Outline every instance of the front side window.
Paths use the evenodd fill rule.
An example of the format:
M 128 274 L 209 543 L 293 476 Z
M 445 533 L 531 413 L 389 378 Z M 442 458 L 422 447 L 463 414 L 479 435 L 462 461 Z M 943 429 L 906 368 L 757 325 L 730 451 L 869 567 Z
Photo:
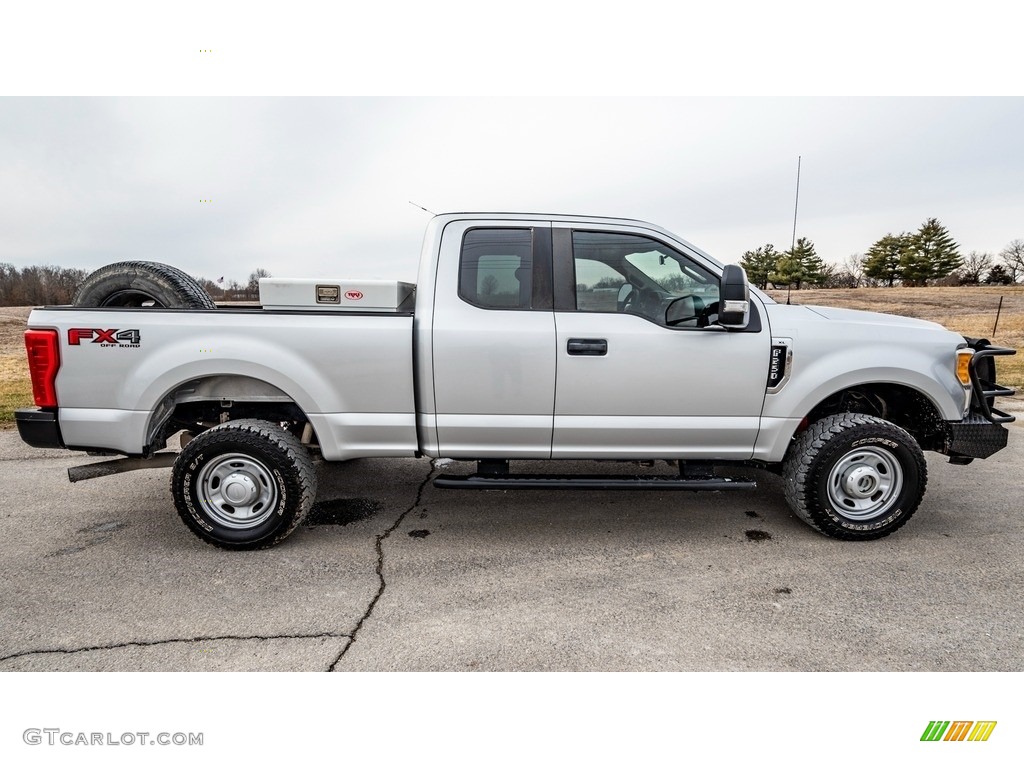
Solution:
M 665 324 L 667 308 L 677 299 L 686 299 L 673 305 L 673 314 L 681 326 L 702 327 L 713 321 L 719 298 L 719 281 L 715 276 L 682 254 L 662 243 L 642 236 L 616 233 L 573 231 L 573 255 L 576 274 L 576 303 L 578 311 L 617 312 L 637 314 L 659 324 Z
M 531 309 L 533 260 L 532 255 L 532 230 L 499 228 L 491 229 L 479 228 L 468 230 L 464 236 L 460 264 L 459 296 L 470 304 L 487 309 Z

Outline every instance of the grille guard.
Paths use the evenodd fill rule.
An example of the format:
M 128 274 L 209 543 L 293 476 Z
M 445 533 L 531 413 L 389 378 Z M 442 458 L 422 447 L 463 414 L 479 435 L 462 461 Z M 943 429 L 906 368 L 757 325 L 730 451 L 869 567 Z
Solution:
M 995 382 L 996 375 L 994 357 L 1017 354 L 1015 349 L 992 346 L 987 339 L 976 339 L 966 338 L 968 345 L 974 352 L 969 364 L 969 370 L 972 392 L 970 410 L 993 424 L 1001 424 L 1016 421 L 1014 416 L 994 407 L 994 401 L 996 397 L 1015 395 L 1016 390 L 999 384 Z

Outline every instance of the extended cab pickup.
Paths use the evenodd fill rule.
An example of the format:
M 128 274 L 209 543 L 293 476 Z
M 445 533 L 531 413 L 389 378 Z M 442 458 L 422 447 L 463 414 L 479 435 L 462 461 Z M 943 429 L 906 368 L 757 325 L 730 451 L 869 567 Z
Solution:
M 851 540 L 883 537 L 905 524 L 923 498 L 927 469 L 922 450 L 942 452 L 961 465 L 1004 448 L 1010 416 L 994 407 L 994 398 L 1014 391 L 996 384 L 994 357 L 1015 352 L 961 336 L 933 323 L 884 314 L 779 303 L 747 284 L 745 275 L 659 227 L 633 220 L 530 214 L 437 215 L 426 228 L 417 284 L 324 279 L 262 280 L 260 308 L 216 307 L 192 280 L 173 268 L 141 261 L 112 265 L 91 275 L 74 305 L 33 310 L 26 335 L 37 407 L 16 413 L 21 436 L 31 445 L 124 455 L 129 458 L 79 468 L 79 478 L 173 461 L 172 489 L 178 513 L 193 532 L 210 543 L 234 549 L 270 546 L 294 530 L 316 498 L 311 453 L 331 462 L 366 457 L 439 457 L 480 462 L 474 475 L 435 477 L 436 486 L 452 488 L 559 488 L 724 490 L 754 485 L 723 473 L 750 464 L 782 473 L 787 500 L 800 517 L 825 535 Z M 667 460 L 678 473 L 656 475 L 513 475 L 507 462 L 526 459 Z M 183 446 L 179 454 L 156 453 L 178 432 Z

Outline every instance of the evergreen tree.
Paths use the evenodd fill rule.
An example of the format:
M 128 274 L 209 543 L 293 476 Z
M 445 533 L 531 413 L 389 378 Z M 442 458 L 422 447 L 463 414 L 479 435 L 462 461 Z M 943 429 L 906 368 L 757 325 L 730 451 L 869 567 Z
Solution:
M 794 285 L 796 289 L 800 289 L 803 283 L 817 283 L 821 281 L 825 264 L 817 255 L 812 241 L 806 238 L 800 237 L 792 249 L 784 252 L 777 261 L 775 271 L 770 277 L 770 281 L 778 285 Z
M 745 270 L 749 281 L 761 289 L 766 289 L 771 274 L 776 268 L 776 264 L 780 256 L 775 250 L 774 245 L 769 243 L 752 251 L 745 251 L 739 265 Z
M 909 248 L 900 261 L 905 285 L 925 285 L 927 280 L 945 278 L 960 268 L 963 262 L 959 252 L 959 246 L 936 218 L 929 218 L 910 239 Z
M 895 281 L 901 278 L 901 263 L 904 252 L 908 249 L 910 236 L 906 233 L 895 235 L 888 233 L 868 249 L 862 263 L 865 276 L 885 282 L 891 288 Z
M 1001 264 L 997 264 L 991 268 L 985 280 L 986 283 L 991 284 L 996 284 L 1007 285 L 1013 283 L 1011 276 L 1005 268 Z
M 799 289 L 800 285 L 804 278 L 804 267 L 801 261 L 787 253 L 779 258 L 776 264 L 776 271 L 770 275 L 770 281 L 778 287 L 793 284 Z
M 797 239 L 796 243 L 791 255 L 800 261 L 803 267 L 803 282 L 810 284 L 820 284 L 823 280 L 827 273 L 826 265 L 817 254 L 813 241 L 802 237 Z

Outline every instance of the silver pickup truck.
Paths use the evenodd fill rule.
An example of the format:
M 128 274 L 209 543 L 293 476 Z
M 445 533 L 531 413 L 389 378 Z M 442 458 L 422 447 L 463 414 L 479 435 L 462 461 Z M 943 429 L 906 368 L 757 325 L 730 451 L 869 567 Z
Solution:
M 259 307 L 217 307 L 192 279 L 168 265 L 128 261 L 93 272 L 72 306 L 38 308 L 30 315 L 26 340 L 37 407 L 15 414 L 22 439 L 31 445 L 126 456 L 72 470 L 73 479 L 172 462 L 172 493 L 178 513 L 192 531 L 207 542 L 232 550 L 273 546 L 295 529 L 316 499 L 313 460 L 423 456 L 479 462 L 473 474 L 436 476 L 437 487 L 472 489 L 544 488 L 722 490 L 753 487 L 733 470 L 751 465 L 780 473 L 793 512 L 823 534 L 845 540 L 879 539 L 904 525 L 923 499 L 927 470 L 922 450 L 938 451 L 960 465 L 988 456 L 1006 446 L 1009 416 L 993 406 L 995 397 L 1014 393 L 996 383 L 995 356 L 1015 353 L 927 322 L 895 316 L 813 306 L 780 305 L 748 284 L 745 275 L 657 226 L 633 220 L 536 214 L 462 213 L 436 216 L 426 228 L 417 284 L 324 279 L 262 280 Z M 512 473 L 510 460 L 667 461 L 671 472 L 597 475 Z M 180 453 L 163 451 L 176 434 Z

